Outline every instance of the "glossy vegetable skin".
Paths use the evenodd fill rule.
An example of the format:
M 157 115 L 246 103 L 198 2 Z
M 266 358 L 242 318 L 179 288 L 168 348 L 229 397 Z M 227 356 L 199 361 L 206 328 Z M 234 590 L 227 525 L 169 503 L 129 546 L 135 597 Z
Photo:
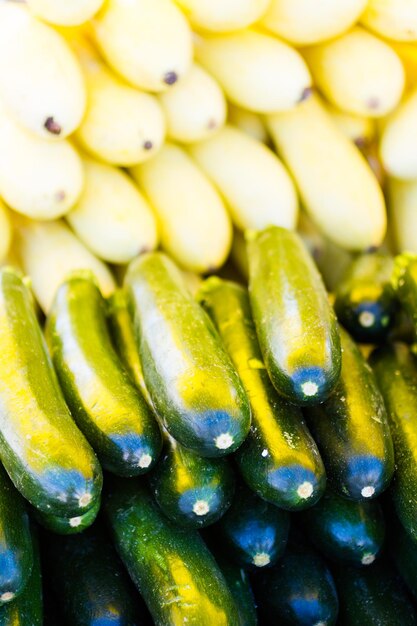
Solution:
M 260 346 L 268 372 L 277 391 L 296 405 L 312 405 L 323 401 L 329 396 L 339 377 L 341 365 L 341 354 L 338 330 L 335 316 L 329 304 L 327 294 L 320 275 L 305 245 L 296 233 L 274 226 L 261 231 L 249 233 L 247 244 L 249 267 L 249 289 L 252 311 Z
M 211 536 L 218 538 L 222 542 L 227 553 L 234 562 L 242 567 L 254 570 L 273 565 L 283 554 L 286 546 L 289 528 L 289 516 L 287 512 L 283 511 L 261 499 L 245 486 L 240 485 L 237 491 L 232 505 L 216 526 L 212 527 Z
M 99 497 L 102 485 L 102 473 L 94 453 L 74 423 L 57 381 L 34 310 L 32 296 L 18 273 L 10 268 L 3 268 L 0 272 L 0 349 L 2 356 L 0 371 L 0 459 L 16 487 L 31 504 L 40 510 L 50 514 L 69 517 L 83 514 L 91 508 Z
M 385 533 L 385 522 L 380 504 L 376 501 L 353 502 L 341 497 L 328 489 L 323 497 L 316 506 L 304 512 L 302 516 L 304 527 L 311 540 L 325 557 L 358 565 L 370 565 L 380 553 L 384 545 Z
M 150 477 L 150 485 L 155 498 L 165 515 L 178 525 L 193 528 L 199 528 L 207 526 L 217 521 L 225 512 L 231 504 L 234 493 L 234 474 L 228 460 L 223 458 L 217 459 L 211 459 L 202 457 L 180 445 L 167 433 L 165 439 L 165 445 L 162 457 Z
M 333 393 L 322 405 L 309 409 L 307 413 L 307 420 L 323 458 L 329 479 L 334 490 L 342 496 L 355 500 L 360 500 L 375 497 L 388 487 L 394 471 L 394 461 L 393 446 L 384 403 L 373 373 L 356 345 L 346 332 L 341 327 L 340 332 L 343 353 L 341 377 Z
M 75 420 L 95 450 L 104 468 L 121 476 L 134 476 L 148 471 L 156 462 L 162 446 L 160 430 L 148 405 L 129 377 L 112 346 L 106 323 L 105 302 L 92 274 L 82 271 L 73 273 L 59 288 L 47 321 L 47 337 L 54 363 L 62 388 Z
M 247 435 L 250 425 L 250 407 L 239 378 L 210 320 L 187 289 L 177 267 L 164 253 L 150 253 L 138 257 L 129 267 L 125 280 L 133 313 L 135 332 L 147 388 L 156 411 L 170 434 L 183 445 L 203 456 L 216 457 L 230 453 L 237 449 Z
M 3 468 L 0 465 L 0 605 L 13 600 L 22 592 L 31 574 L 33 563 L 33 551 L 28 518 L 23 499 L 14 487 Z
M 258 622 L 255 600 L 248 574 L 244 569 L 239 567 L 223 556 L 220 556 L 220 550 L 214 552 L 215 559 L 219 566 L 235 601 L 239 615 L 239 620 L 236 626 L 257 626 Z
M 44 538 L 44 550 L 47 556 L 46 561 L 48 581 L 53 589 L 55 598 L 59 599 L 59 609 L 66 624 L 73 626 L 95 626 L 99 624 L 115 626 L 150 626 L 152 623 L 147 610 L 128 577 L 108 537 L 99 525 L 82 534 L 72 537 L 60 537 L 53 535 Z
M 389 543 L 390 553 L 398 571 L 416 600 L 417 598 L 417 543 L 407 532 L 396 517 L 392 516 L 390 520 L 390 530 Z
M 417 255 L 412 253 L 405 253 L 398 255 L 395 259 L 394 268 L 392 276 L 392 283 L 396 297 L 397 297 L 401 306 L 408 314 L 411 317 L 415 330 L 417 330 Z
M 338 319 L 356 340 L 365 343 L 379 343 L 385 339 L 393 323 L 397 306 L 393 288 L 391 284 L 391 276 L 393 268 L 393 260 L 391 256 L 382 252 L 363 253 L 352 262 L 342 280 L 336 289 L 334 306 Z
M 80 533 L 93 524 L 100 510 L 101 503 L 101 499 L 97 499 L 88 511 L 82 515 L 69 518 L 49 514 L 33 509 L 33 513 L 36 520 L 46 529 L 54 533 L 65 535 L 70 535 Z
M 417 541 L 417 399 L 416 391 L 417 387 L 417 368 L 413 357 L 405 344 L 398 343 L 380 348 L 371 355 L 371 363 L 386 404 L 395 450 L 396 470 L 390 492 L 397 515 L 407 532 Z
M 196 531 L 179 528 L 167 519 L 139 480 L 123 481 L 113 479 L 105 504 L 106 514 L 116 548 L 130 575 L 144 599 L 157 626 L 172 626 L 186 623 L 190 626 L 228 626 L 238 623 L 238 613 L 232 596 L 214 559 Z
M 324 467 L 317 448 L 305 424 L 301 411 L 278 395 L 271 382 L 264 365 L 251 314 L 249 298 L 245 289 L 237 284 L 212 277 L 204 283 L 199 292 L 199 300 L 213 321 L 240 377 L 250 402 L 252 411 L 252 424 L 248 436 L 235 455 L 238 468 L 247 485 L 262 498 L 281 508 L 289 510 L 299 510 L 313 505 L 322 495 L 326 483 Z

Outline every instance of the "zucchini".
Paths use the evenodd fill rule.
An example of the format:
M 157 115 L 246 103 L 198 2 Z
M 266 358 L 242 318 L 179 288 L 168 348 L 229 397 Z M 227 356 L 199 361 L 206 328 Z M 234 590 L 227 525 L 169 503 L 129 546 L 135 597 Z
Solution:
M 325 487 L 325 473 L 323 464 L 316 445 L 307 429 L 301 411 L 278 395 L 270 380 L 264 365 L 251 313 L 248 295 L 245 289 L 236 284 L 211 277 L 202 286 L 199 293 L 200 302 L 212 319 L 236 368 L 249 399 L 252 411 L 252 425 L 246 440 L 236 453 L 235 457 L 240 473 L 248 486 L 262 498 L 281 508 L 289 510 L 299 510 L 312 505 L 321 497 Z
M 403 584 L 391 562 L 380 559 L 367 568 L 358 568 L 354 566 L 345 564 L 333 565 L 332 570 L 335 581 L 339 599 L 339 623 L 343 626 L 415 626 L 417 622 L 416 612 Z
M 2 357 L 0 368 L 0 459 L 14 484 L 26 499 L 39 510 L 55 515 L 71 517 L 81 515 L 89 509 L 99 497 L 102 485 L 102 473 L 94 453 L 75 424 L 65 403 L 34 311 L 31 294 L 18 273 L 11 268 L 0 269 L 0 350 Z
M 304 541 L 300 544 L 290 539 L 289 545 L 284 555 L 274 567 L 259 573 L 255 580 L 255 595 L 258 602 L 260 615 L 264 618 L 265 624 L 273 626 L 280 625 L 292 625 L 309 626 L 322 624 L 330 626 L 336 623 L 338 612 L 338 599 L 333 578 L 323 559 L 311 547 L 306 545 Z
M 32 528 L 33 562 L 33 566 L 28 580 L 22 593 L 13 601 L 0 607 L 0 626 L 43 626 L 43 613 L 42 584 L 41 567 L 38 541 L 34 531 Z
M 4 469 L 0 465 L 0 605 L 11 601 L 22 592 L 30 576 L 33 564 L 33 551 L 28 518 L 23 499 L 11 483 Z
M 141 392 L 148 405 L 152 407 L 152 402 L 148 391 L 146 387 L 142 366 L 137 349 L 131 317 L 128 308 L 128 304 L 126 291 L 122 289 L 118 289 L 107 299 L 107 310 L 108 322 L 115 349 L 125 368 L 131 377 L 136 386 Z
M 178 525 L 193 528 L 199 528 L 207 526 L 218 520 L 225 512 L 230 505 L 234 495 L 234 475 L 228 460 L 224 458 L 212 459 L 202 457 L 178 443 L 166 432 L 165 449 L 159 462 L 150 476 L 151 489 L 155 498 L 165 515 Z
M 393 268 L 393 260 L 390 255 L 380 251 L 362 254 L 352 261 L 336 290 L 334 307 L 338 319 L 353 337 L 357 341 L 367 343 L 379 343 L 384 341 L 394 321 L 394 317 L 397 305 L 393 288 L 391 282 L 391 276 Z
M 165 254 L 156 252 L 142 255 L 130 264 L 125 280 L 134 316 L 134 326 L 146 383 L 154 406 L 169 433 L 180 443 L 203 456 L 213 457 L 228 454 L 237 449 L 246 437 L 250 426 L 250 406 L 239 378 L 210 320 L 189 292 L 177 267 Z
M 146 607 L 127 575 L 109 539 L 100 526 L 96 526 L 83 534 L 70 537 L 61 537 L 50 535 L 45 539 L 46 565 L 48 580 L 56 598 L 59 599 L 59 610 L 65 624 L 72 626 L 93 626 L 111 624 L 111 626 L 150 626 L 152 622 Z
M 390 493 L 398 517 L 407 531 L 417 542 L 417 397 L 416 393 L 417 383 L 417 367 L 408 347 L 404 344 L 397 343 L 392 345 L 380 348 L 371 355 L 371 361 L 378 383 L 383 394 L 390 422 L 395 451 L 396 469 Z
M 416 601 L 417 597 L 417 544 L 413 538 L 409 535 L 398 520 L 393 515 L 393 519 L 390 519 L 390 527 L 391 533 L 389 539 L 390 554 L 401 576 Z
M 36 519 L 43 527 L 52 532 L 65 535 L 80 533 L 93 524 L 100 510 L 101 502 L 100 498 L 95 501 L 93 506 L 88 511 L 82 515 L 73 517 L 71 518 L 56 516 L 33 509 L 33 514 Z
M 355 502 L 340 497 L 329 489 L 317 505 L 302 513 L 302 521 L 308 535 L 317 548 L 328 558 L 352 563 L 358 565 L 370 565 L 380 553 L 384 545 L 385 533 L 385 521 L 380 504 L 376 501 Z
M 331 392 L 339 378 L 341 365 L 341 350 L 335 315 L 329 304 L 327 294 L 320 275 L 302 239 L 295 233 L 274 225 L 262 231 L 248 233 L 247 244 L 249 267 L 249 291 L 254 321 L 266 367 L 273 383 L 278 392 L 296 405 L 312 405 L 323 401 Z
M 394 469 L 393 447 L 384 403 L 373 373 L 356 345 L 346 332 L 341 327 L 340 332 L 343 355 L 341 377 L 332 395 L 321 405 L 307 410 L 308 423 L 322 455 L 329 480 L 336 492 L 343 496 L 354 500 L 358 500 L 375 497 L 386 489 L 391 479 Z
M 394 268 L 392 276 L 392 283 L 395 294 L 402 308 L 411 317 L 415 333 L 417 330 L 417 254 L 409 253 L 406 252 L 399 255 L 395 258 Z
M 213 557 L 196 531 L 179 528 L 166 518 L 140 480 L 125 481 L 113 479 L 104 505 L 116 548 L 130 575 L 144 599 L 157 626 L 170 626 L 186 624 L 190 626 L 231 626 L 238 623 L 238 614 L 233 598 Z
M 96 452 L 102 465 L 106 470 L 122 476 L 134 476 L 149 471 L 157 461 L 162 445 L 160 430 L 151 410 L 123 367 L 112 345 L 106 322 L 105 303 L 92 273 L 88 271 L 79 271 L 71 274 L 58 290 L 47 321 L 47 338 L 55 367 L 64 393 L 75 420 Z
M 238 610 L 239 618 L 236 626 L 257 626 L 258 622 L 255 600 L 248 574 L 245 570 L 222 556 L 218 550 L 214 552 L 215 559 L 221 570 L 234 599 Z
M 253 571 L 263 567 L 273 565 L 284 552 L 287 541 L 289 526 L 289 514 L 285 511 L 280 509 L 261 499 L 244 485 L 240 485 L 236 492 L 232 505 L 221 519 L 211 530 L 211 536 L 218 538 L 224 547 L 225 553 L 237 564 Z

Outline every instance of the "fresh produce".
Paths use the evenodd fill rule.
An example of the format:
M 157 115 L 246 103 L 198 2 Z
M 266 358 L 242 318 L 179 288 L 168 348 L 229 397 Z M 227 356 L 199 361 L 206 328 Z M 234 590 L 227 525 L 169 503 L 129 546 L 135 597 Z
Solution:
M 249 399 L 252 411 L 252 424 L 248 436 L 235 455 L 239 470 L 247 485 L 262 498 L 279 507 L 290 510 L 298 510 L 312 505 L 322 496 L 325 484 L 325 472 L 319 453 L 306 427 L 300 410 L 282 399 L 275 390 L 267 374 L 257 339 L 247 292 L 239 285 L 212 277 L 200 289 L 199 300 L 212 319 L 237 370 Z
M 55 533 L 63 535 L 69 535 L 81 533 L 85 529 L 92 525 L 96 518 L 100 510 L 101 504 L 101 499 L 97 498 L 89 509 L 83 514 L 73 517 L 67 517 L 43 512 L 33 508 L 33 514 L 36 520 L 45 528 Z
M 112 346 L 106 323 L 105 302 L 91 273 L 79 272 L 71 275 L 58 291 L 47 321 L 47 338 L 54 364 L 65 396 L 77 424 L 95 450 L 104 468 L 120 476 L 133 476 L 149 471 L 157 461 L 162 445 L 159 428 L 146 402 L 134 385 L 123 368 Z
M 245 28 L 258 20 L 265 11 L 268 5 L 268 0 L 175 0 L 179 7 L 181 7 L 193 26 L 200 29 L 216 32 L 227 32 Z
M 391 224 L 396 245 L 400 253 L 407 251 L 417 254 L 417 238 L 416 234 L 417 230 L 417 184 L 415 180 L 402 180 L 391 178 L 388 182 L 388 192 L 389 196 Z
M 417 177 L 417 152 L 415 142 L 417 135 L 417 89 L 414 89 L 404 100 L 388 119 L 386 124 L 383 130 L 380 142 L 380 155 L 382 163 L 387 173 L 391 176 L 401 179 L 409 180 Z
M 287 512 L 283 511 L 261 499 L 244 486 L 240 485 L 231 506 L 218 523 L 211 530 L 213 536 L 224 545 L 224 548 L 236 564 L 253 570 L 273 565 L 284 552 L 287 541 L 290 520 Z
M 164 516 L 144 486 L 138 481 L 115 481 L 105 503 L 105 510 L 117 550 L 131 577 L 143 596 L 155 622 L 159 626 L 186 623 L 192 626 L 228 626 L 238 623 L 238 614 L 233 598 L 224 578 L 213 557 L 196 531 L 178 528 Z
M 341 358 L 339 335 L 334 314 L 328 302 L 326 292 L 320 276 L 307 250 L 298 235 L 279 227 L 272 227 L 259 232 L 255 232 L 248 237 L 249 291 L 253 316 L 261 350 L 269 376 L 278 392 L 295 404 L 306 405 L 321 402 L 330 394 L 340 376 Z
M 47 513 L 71 518 L 79 516 L 91 508 L 100 494 L 102 483 L 101 469 L 92 450 L 74 423 L 65 403 L 36 318 L 30 293 L 17 272 L 9 268 L 3 268 L 0 272 L 0 349 L 3 356 L 0 379 L 0 444 L 0 459 L 12 481 L 25 498 L 38 509 Z
M 239 616 L 239 620 L 236 626 L 257 626 L 258 622 L 255 600 L 249 578 L 248 573 L 243 569 L 221 556 L 220 550 L 217 551 L 213 549 L 213 545 L 209 545 L 212 551 L 234 599 Z
M 342 369 L 340 379 L 332 395 L 322 404 L 308 409 L 307 422 L 317 443 L 325 465 L 330 482 L 337 493 L 353 500 L 359 500 L 376 497 L 388 487 L 394 471 L 394 451 L 384 401 L 373 373 L 356 345 L 344 330 L 340 329 L 342 352 Z
M 37 16 L 53 24 L 68 26 L 73 26 L 81 24 L 91 18 L 103 4 L 104 0 L 73 0 L 69 3 L 65 0 L 26 0 L 31 11 Z
M 209 319 L 189 293 L 175 264 L 163 253 L 149 253 L 140 257 L 130 265 L 125 281 L 134 315 L 135 332 L 146 385 L 156 410 L 170 434 L 185 446 L 204 456 L 222 456 L 236 450 L 247 435 L 250 425 L 250 407 L 240 380 Z
M 369 0 L 366 8 L 361 17 L 361 21 L 369 28 L 387 38 L 402 41 L 417 41 L 417 4 L 416 0 Z
M 382 252 L 363 253 L 353 260 L 336 289 L 334 307 L 339 320 L 356 341 L 367 343 L 379 343 L 385 339 L 394 322 L 396 309 L 396 302 L 393 288 L 391 284 L 391 277 L 393 269 L 393 260 L 390 255 Z
M 417 255 L 410 253 L 404 253 L 396 257 L 394 269 L 392 277 L 392 282 L 396 296 L 400 302 L 403 309 L 411 319 L 415 329 L 417 329 Z
M 415 599 L 417 596 L 417 549 L 415 541 L 406 531 L 402 525 L 398 520 L 399 519 L 395 517 L 390 519 L 392 532 L 389 540 L 390 554 L 395 563 L 397 569 L 411 592 Z

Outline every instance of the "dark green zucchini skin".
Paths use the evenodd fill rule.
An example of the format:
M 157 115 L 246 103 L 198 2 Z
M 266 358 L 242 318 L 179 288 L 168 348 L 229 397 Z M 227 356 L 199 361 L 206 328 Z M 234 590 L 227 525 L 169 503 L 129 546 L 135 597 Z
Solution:
M 231 453 L 238 448 L 247 435 L 250 425 L 250 407 L 240 380 L 209 318 L 189 292 L 175 264 L 164 253 L 147 253 L 135 259 L 129 267 L 125 280 L 133 313 L 135 331 L 146 384 L 156 411 L 170 434 L 180 443 L 203 456 L 216 457 Z
M 326 557 L 359 565 L 370 565 L 380 553 L 384 545 L 385 533 L 385 522 L 381 506 L 378 501 L 368 501 L 356 502 L 345 499 L 328 489 L 322 499 L 313 507 L 302 514 L 302 523 L 311 540 L 315 545 Z
M 381 251 L 376 251 L 362 254 L 352 261 L 346 273 L 336 289 L 334 307 L 339 321 L 348 331 L 356 341 L 373 344 L 384 341 L 394 321 L 397 304 L 391 281 L 391 277 L 393 269 L 393 257 Z
M 324 467 L 316 445 L 307 428 L 300 409 L 289 403 L 278 395 L 270 380 L 264 365 L 251 314 L 249 298 L 246 290 L 235 283 L 223 281 L 212 276 L 200 287 L 199 300 L 213 321 L 240 377 L 250 402 L 252 411 L 252 425 L 246 440 L 234 455 L 240 472 L 247 485 L 262 498 L 281 508 L 294 511 L 311 506 L 319 499 L 324 491 L 326 481 Z
M 403 584 L 391 562 L 382 559 L 365 568 L 359 568 L 346 564 L 333 565 L 331 570 L 335 580 L 339 601 L 339 619 L 338 623 L 342 626 L 415 626 L 417 622 L 416 612 Z
M 12 484 L 3 468 L 0 465 L 0 605 L 11 601 L 22 592 L 30 576 L 33 564 L 33 550 L 28 518 L 23 499 Z
M 231 561 L 220 554 L 220 550 L 213 553 L 218 564 L 235 601 L 239 615 L 239 620 L 235 626 L 257 626 L 258 620 L 255 598 L 252 589 L 248 574 L 244 569 L 236 565 Z
M 394 442 L 396 469 L 390 493 L 398 517 L 403 525 L 417 542 L 417 397 L 416 393 L 417 385 L 417 369 L 414 358 L 405 344 L 397 343 L 379 348 L 371 356 L 371 363 L 384 398 L 390 422 L 392 437 Z
M 82 514 L 90 508 L 99 497 L 102 485 L 102 473 L 96 457 L 82 434 L 77 428 L 65 403 L 35 314 L 32 297 L 21 277 L 15 270 L 6 267 L 0 270 L 0 352 L 2 356 L 0 367 L 0 459 L 12 481 L 24 497 L 39 510 L 55 515 L 74 516 Z
M 392 283 L 395 294 L 402 308 L 411 317 L 415 332 L 417 329 L 417 255 L 412 253 L 402 253 L 395 258 L 393 274 L 392 275 Z
M 179 444 L 167 433 L 165 439 L 165 446 L 160 460 L 149 478 L 152 493 L 165 515 L 178 525 L 193 528 L 202 528 L 215 522 L 223 515 L 230 505 L 233 499 L 235 483 L 233 471 L 228 460 L 224 458 L 214 459 L 201 457 L 194 452 Z
M 406 531 L 396 516 L 392 516 L 390 520 L 390 534 L 388 542 L 390 554 L 401 576 L 416 601 L 417 599 L 417 543 Z
M 32 509 L 33 514 L 35 518 L 41 526 L 54 533 L 65 535 L 70 535 L 80 533 L 93 524 L 96 519 L 101 507 L 101 499 L 99 498 L 89 510 L 81 516 L 77 516 L 70 518 L 56 516 Z
M 283 228 L 274 226 L 258 232 L 250 233 L 247 244 L 249 265 L 249 290 L 253 316 L 261 349 L 267 370 L 277 391 L 296 405 L 314 405 L 326 399 L 336 384 L 340 374 L 341 362 L 341 351 L 336 318 L 328 301 L 328 297 L 320 275 L 304 243 L 297 234 Z
M 379 390 L 373 373 L 358 348 L 348 334 L 341 327 L 340 332 L 343 353 L 341 377 L 333 393 L 322 405 L 307 410 L 307 421 L 323 458 L 329 481 L 336 492 L 355 501 L 377 496 L 388 487 L 394 471 L 394 461 L 393 446 L 383 399 Z
M 113 479 L 105 503 L 105 509 L 115 546 L 131 577 L 145 600 L 156 626 L 170 626 L 186 624 L 192 626 L 230 626 L 238 623 L 238 614 L 233 598 L 224 578 L 213 557 L 197 532 L 176 526 L 164 516 L 141 480 L 122 481 Z
M 98 524 L 84 533 L 70 537 L 61 537 L 50 534 L 44 537 L 43 546 L 46 557 L 46 566 L 48 581 L 54 593 L 55 598 L 59 600 L 59 610 L 67 626 L 151 626 L 152 622 L 144 604 L 127 575 L 111 543 L 110 539 Z
M 36 535 L 32 528 L 33 561 L 33 565 L 30 576 L 24 589 L 17 598 L 13 601 L 0 607 L 0 626 L 43 626 L 42 577 L 38 541 Z
M 218 538 L 224 546 L 225 552 L 229 558 L 242 567 L 255 571 L 260 568 L 273 565 L 284 552 L 287 541 L 290 520 L 288 513 L 261 499 L 241 483 L 237 489 L 232 505 L 226 513 L 211 530 L 211 536 Z
M 152 406 L 152 402 L 145 383 L 142 365 L 139 356 L 134 333 L 132 320 L 129 312 L 127 294 L 124 289 L 118 289 L 107 299 L 107 311 L 108 323 L 113 341 L 114 347 L 120 358 L 125 368 L 149 405 Z
M 260 615 L 264 618 L 264 623 L 269 626 L 286 625 L 312 626 L 320 624 L 331 626 L 336 623 L 338 612 L 338 598 L 333 578 L 328 568 L 320 555 L 304 542 L 300 544 L 291 540 L 284 555 L 273 568 L 259 572 L 258 576 L 254 580 L 255 595 L 258 602 Z
M 150 409 L 124 369 L 112 345 L 106 322 L 105 302 L 91 272 L 78 271 L 73 273 L 59 288 L 47 321 L 47 337 L 54 364 L 64 393 L 75 420 L 96 452 L 103 467 L 107 470 L 121 476 L 135 476 L 149 471 L 157 461 L 162 445 L 160 429 Z

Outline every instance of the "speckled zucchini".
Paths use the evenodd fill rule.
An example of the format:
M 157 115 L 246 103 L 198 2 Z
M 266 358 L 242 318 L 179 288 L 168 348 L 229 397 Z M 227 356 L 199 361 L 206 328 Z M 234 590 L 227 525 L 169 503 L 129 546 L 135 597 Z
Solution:
M 153 623 L 143 602 L 127 575 L 108 537 L 99 525 L 83 533 L 73 537 L 59 537 L 52 535 L 45 537 L 44 547 L 48 580 L 59 603 L 60 612 L 66 624 L 73 626 L 149 626 Z
M 80 533 L 93 524 L 100 510 L 101 500 L 97 499 L 92 507 L 87 512 L 82 515 L 69 518 L 65 517 L 56 516 L 33 509 L 33 514 L 37 521 L 46 529 L 54 533 L 65 535 Z
M 257 626 L 258 620 L 255 600 L 248 574 L 244 569 L 236 565 L 229 560 L 220 555 L 220 549 L 213 554 L 221 570 L 234 599 L 239 613 L 239 620 L 236 626 Z
M 28 518 L 23 499 L 14 487 L 3 468 L 0 465 L 0 606 L 15 599 L 23 590 L 30 576 L 33 564 L 33 551 Z
M 150 476 L 150 485 L 155 498 L 165 515 L 178 525 L 199 528 L 207 526 L 217 521 L 225 512 L 232 502 L 234 491 L 234 475 L 228 460 L 223 458 L 217 459 L 211 459 L 202 457 L 178 443 L 166 432 L 164 451 L 161 458 L 155 469 Z
M 242 567 L 254 570 L 273 565 L 284 552 L 287 540 L 289 528 L 289 514 L 285 511 L 278 508 L 261 499 L 244 485 L 240 485 L 230 508 L 217 524 L 211 528 L 211 536 L 219 539 L 224 546 L 225 553 L 237 564 Z
M 393 262 L 391 255 L 379 251 L 362 254 L 352 261 L 336 290 L 334 308 L 339 320 L 356 341 L 367 343 L 380 343 L 385 339 L 393 323 L 397 305 L 391 281 Z
M 238 624 L 238 614 L 233 598 L 224 578 L 213 557 L 197 532 L 192 530 L 179 528 L 166 518 L 140 480 L 124 481 L 113 479 L 105 504 L 105 510 L 116 548 L 130 575 L 144 599 L 157 626 L 169 626 L 186 624 L 190 626 L 229 626 Z
M 336 318 L 329 304 L 327 294 L 320 275 L 302 239 L 295 233 L 280 227 L 274 226 L 258 232 L 249 232 L 247 245 L 249 266 L 249 290 L 253 316 L 261 349 L 267 370 L 277 391 L 296 405 L 310 405 L 319 403 L 326 399 L 336 384 L 340 374 L 341 362 L 340 344 Z
M 401 306 L 407 313 L 411 317 L 415 332 L 417 332 L 417 254 L 409 253 L 404 253 L 399 255 L 395 259 L 394 268 L 392 276 L 392 283 L 395 294 Z
M 140 256 L 130 264 L 125 280 L 133 313 L 135 332 L 147 387 L 156 410 L 170 434 L 183 445 L 203 456 L 213 457 L 228 454 L 237 449 L 247 435 L 250 425 L 250 407 L 240 380 L 209 318 L 190 294 L 178 269 L 164 253 L 149 253 Z
M 103 467 L 109 471 L 122 476 L 135 476 L 150 470 L 157 461 L 162 445 L 160 429 L 150 409 L 124 369 L 112 345 L 106 322 L 105 302 L 91 272 L 78 271 L 73 274 L 59 287 L 47 321 L 47 338 L 55 367 L 64 393 L 75 420 L 95 450 Z
M 341 377 L 332 395 L 321 405 L 307 410 L 308 422 L 322 455 L 329 479 L 334 489 L 342 496 L 357 500 L 375 497 L 386 489 L 390 482 L 394 469 L 393 447 L 384 403 L 373 373 L 356 345 L 346 332 L 341 327 L 340 331 L 343 354 Z
M 271 382 L 264 365 L 251 313 L 247 291 L 239 285 L 212 277 L 207 280 L 200 289 L 199 300 L 212 319 L 235 366 L 250 401 L 252 412 L 252 425 L 248 436 L 235 455 L 240 472 L 248 486 L 261 497 L 275 505 L 288 510 L 299 510 L 312 505 L 321 497 L 325 486 L 325 471 L 317 448 L 305 424 L 301 411 L 278 395 Z
M 388 413 L 395 450 L 396 470 L 390 492 L 396 512 L 402 524 L 417 542 L 417 393 L 417 367 L 408 347 L 404 344 L 397 343 L 393 345 L 382 347 L 372 354 L 371 361 L 378 383 L 383 394 Z
M 302 514 L 303 525 L 311 540 L 326 557 L 359 565 L 370 565 L 380 553 L 384 545 L 385 533 L 385 522 L 381 507 L 378 501 L 368 501 L 358 502 L 350 501 L 337 495 L 328 489 L 323 497 L 316 505 Z
M 65 403 L 55 375 L 34 310 L 32 296 L 21 277 L 15 270 L 6 267 L 0 270 L 0 352 L 2 356 L 0 367 L 0 459 L 16 487 L 37 509 L 51 514 L 71 517 L 84 514 L 99 497 L 102 484 L 102 472 L 93 451 L 75 424 Z

